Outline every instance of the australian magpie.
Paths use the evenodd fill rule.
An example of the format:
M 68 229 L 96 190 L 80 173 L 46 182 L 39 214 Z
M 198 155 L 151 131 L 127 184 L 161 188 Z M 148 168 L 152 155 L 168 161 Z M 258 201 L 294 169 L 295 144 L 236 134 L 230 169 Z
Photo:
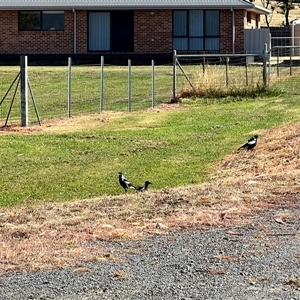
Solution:
M 246 143 L 239 148 L 238 150 L 245 149 L 249 150 L 253 150 L 253 149 L 256 145 L 257 143 L 258 135 L 255 135 L 246 142 L 248 143 Z
M 145 181 L 144 185 L 137 188 L 137 191 L 141 191 L 142 192 L 146 191 L 150 183 L 151 185 L 151 182 L 149 181 Z
M 120 184 L 124 189 L 126 193 L 129 188 L 137 189 L 126 179 L 126 178 L 121 172 L 118 173 L 119 177 L 119 182 Z

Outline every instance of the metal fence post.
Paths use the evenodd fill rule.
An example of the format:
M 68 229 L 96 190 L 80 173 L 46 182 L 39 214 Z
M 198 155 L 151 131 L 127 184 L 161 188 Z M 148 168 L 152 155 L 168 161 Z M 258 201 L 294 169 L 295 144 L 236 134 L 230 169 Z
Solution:
M 176 76 L 177 78 L 176 71 L 177 59 L 176 50 L 174 50 L 173 53 L 173 99 L 175 102 L 176 96 L 176 89 L 177 91 L 176 82 Z
M 248 75 L 248 64 L 247 55 L 245 58 L 245 70 L 246 82 L 246 86 L 250 85 L 249 84 Z
M 70 57 L 68 57 L 68 94 L 67 111 L 68 109 L 67 113 L 69 118 L 71 117 L 71 101 L 72 87 L 71 82 L 72 66 L 72 58 Z
M 104 56 L 101 56 L 101 62 L 100 79 L 100 112 L 102 112 L 104 108 Z
M 131 112 L 131 61 L 129 58 L 128 63 L 128 111 Z
M 294 75 L 293 74 L 292 65 L 293 67 L 292 60 L 292 52 L 290 48 L 289 63 L 290 61 L 290 76 Z M 294 48 L 291 49 L 294 50 Z
M 154 60 L 151 60 L 152 72 L 152 108 L 154 108 L 155 104 L 155 79 L 154 64 Z
M 280 75 L 279 68 L 279 47 L 277 50 L 277 77 L 281 76 Z
M 27 86 L 28 78 L 28 73 L 27 69 L 28 61 L 27 56 L 21 56 L 20 59 L 20 68 L 21 94 L 21 126 L 26 127 L 28 126 L 28 84 Z
M 267 88 L 268 83 L 267 74 L 267 59 L 268 53 L 267 49 L 267 45 L 265 42 L 264 46 L 263 55 L 263 82 L 264 88 Z
M 101 60 L 100 75 L 100 111 L 103 111 L 104 107 L 103 97 L 104 95 L 104 56 L 101 56 Z
M 225 71 L 226 75 L 225 73 L 226 77 L 226 88 L 228 88 L 229 84 L 229 76 L 228 72 L 229 64 L 229 57 L 226 57 L 226 62 Z

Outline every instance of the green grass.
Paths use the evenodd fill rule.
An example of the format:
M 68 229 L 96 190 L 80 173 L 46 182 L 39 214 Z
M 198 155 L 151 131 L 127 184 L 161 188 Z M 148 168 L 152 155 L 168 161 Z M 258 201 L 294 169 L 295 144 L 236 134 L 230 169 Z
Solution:
M 185 100 L 181 108 L 177 110 L 145 111 L 120 114 L 116 117 L 113 112 L 91 117 L 89 123 L 98 122 L 92 129 L 87 125 L 85 130 L 59 134 L 52 133 L 36 134 L 0 134 L 1 175 L 0 205 L 5 206 L 53 201 L 65 201 L 122 193 L 122 189 L 118 186 L 117 173 L 121 170 L 137 186 L 147 179 L 153 182 L 152 189 L 160 189 L 203 182 L 208 180 L 208 172 L 213 164 L 235 149 L 254 133 L 260 133 L 261 130 L 299 119 L 298 97 L 281 95 L 271 90 L 261 96 L 257 92 L 246 98 L 239 95 L 189 100 Z M 67 116 L 67 67 L 29 67 L 29 78 L 42 120 L 48 118 Z M 72 76 L 72 110 L 73 114 L 99 112 L 99 66 L 74 66 Z M 127 67 L 106 66 L 104 78 L 104 110 L 128 111 L 127 94 Z M 132 69 L 132 111 L 151 107 L 151 67 L 134 67 Z M 156 104 L 170 100 L 172 96 L 172 66 L 155 66 L 155 90 Z M 4 95 L 8 87 L 19 71 L 19 67 L 0 67 L 0 95 Z M 209 77 L 209 72 L 204 76 L 198 66 L 185 66 L 185 70 L 194 83 L 200 78 L 208 83 L 217 84 L 216 76 Z M 12 97 L 13 89 L 0 107 L 0 122 L 4 123 Z M 17 94 L 12 113 L 12 119 L 17 120 L 19 113 L 19 95 Z M 211 70 L 220 77 L 224 71 L 224 66 L 220 66 L 220 72 L 213 66 L 208 66 L 207 71 Z M 258 73 L 257 67 L 248 71 L 253 84 Z M 185 76 L 178 76 L 178 90 L 186 84 Z M 230 79 L 236 71 L 241 78 L 241 68 L 230 68 Z M 30 104 L 30 120 L 34 115 L 33 108 Z M 104 115 L 105 122 L 98 121 Z
M 60 66 L 54 67 L 28 66 L 28 77 L 41 120 L 58 117 L 64 117 L 68 115 L 67 107 L 68 91 L 68 71 L 67 66 Z M 72 90 L 71 97 L 71 115 L 76 115 L 84 113 L 95 113 L 100 111 L 100 66 L 72 66 L 71 85 Z M 104 66 L 104 110 L 109 111 L 128 111 L 128 67 L 112 66 Z M 131 107 L 133 111 L 152 107 L 151 65 L 145 67 L 137 66 L 132 66 L 131 76 Z M 155 105 L 171 99 L 172 95 L 172 66 L 169 65 L 165 66 L 155 66 Z M 2 98 L 19 72 L 19 67 L 0 66 L 0 97 Z M 8 113 L 9 107 L 12 102 L 16 84 L 14 85 L 0 107 L 0 122 L 4 122 Z M 20 121 L 20 95 L 18 89 L 10 116 L 10 122 Z M 34 123 L 37 119 L 32 101 L 29 93 L 29 121 Z
M 262 70 L 261 66 L 249 67 L 247 74 L 248 81 L 246 81 L 245 66 L 230 66 L 228 73 L 228 87 L 225 82 L 225 65 L 208 65 L 204 75 L 200 64 L 182 66 L 185 72 L 199 92 L 197 95 L 210 94 L 211 97 L 229 95 L 236 91 L 238 95 L 248 95 L 240 91 L 245 89 L 252 94 L 257 90 L 257 84 L 261 84 L 261 78 Z M 64 117 L 68 115 L 67 105 L 68 93 L 68 66 L 51 66 L 47 67 L 35 66 L 28 66 L 28 76 L 40 118 L 43 120 L 51 118 Z M 95 64 L 90 66 L 73 66 L 71 76 L 71 115 L 73 116 L 84 113 L 95 113 L 100 111 L 100 66 Z M 103 99 L 105 111 L 128 111 L 128 66 L 104 66 L 104 82 Z M 131 107 L 132 111 L 149 108 L 152 106 L 152 73 L 151 66 L 137 66 L 133 65 L 131 69 Z M 169 101 L 173 96 L 173 80 L 172 75 L 173 69 L 172 65 L 160 65 L 154 67 L 154 105 Z M 0 66 L 0 96 L 3 97 L 12 82 L 19 72 L 19 67 Z M 5 122 L 14 94 L 16 85 L 14 85 L 0 107 L 0 122 Z M 20 96 L 18 88 L 9 119 L 10 123 L 18 122 L 20 118 Z M 188 91 L 190 87 L 187 80 L 179 69 L 177 69 L 177 94 L 186 95 L 182 91 Z M 29 95 L 29 122 L 36 122 L 37 118 L 30 94 Z
M 1 175 L 0 206 L 7 206 L 32 203 L 43 203 L 51 201 L 64 201 L 124 193 L 118 184 L 117 173 L 121 170 L 136 186 L 147 180 L 153 182 L 152 189 L 161 189 L 204 182 L 208 180 L 208 173 L 212 164 L 234 150 L 254 133 L 259 133 L 264 129 L 299 120 L 299 107 L 297 98 L 280 96 L 270 97 L 232 101 L 230 98 L 205 101 L 188 100 L 178 110 L 126 113 L 117 116 L 106 114 L 107 122 L 100 122 L 97 129 L 58 134 L 51 133 L 37 134 L 12 134 L 0 135 Z M 95 117 L 92 117 L 90 122 L 95 122 Z

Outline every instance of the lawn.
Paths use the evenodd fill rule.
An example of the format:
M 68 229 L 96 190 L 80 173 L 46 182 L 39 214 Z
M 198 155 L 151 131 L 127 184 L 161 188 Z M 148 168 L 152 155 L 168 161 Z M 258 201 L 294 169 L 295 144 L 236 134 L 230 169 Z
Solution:
M 234 151 L 253 134 L 259 134 L 264 129 L 299 120 L 299 109 L 297 97 L 270 96 L 253 99 L 213 99 L 204 101 L 198 100 L 186 100 L 181 104 L 166 104 L 156 108 L 135 112 L 105 112 L 67 119 L 54 120 L 44 123 L 42 127 L 35 126 L 20 130 L 12 126 L 0 133 L 0 147 L 2 179 L 2 187 L 0 192 L 1 206 L 24 205 L 32 203 L 42 204 L 48 202 L 65 201 L 98 197 L 104 195 L 116 195 L 124 192 L 118 183 L 117 173 L 121 171 L 136 185 L 140 185 L 146 180 L 153 182 L 151 189 L 157 190 L 180 186 L 187 186 L 207 181 L 213 165 L 226 155 Z

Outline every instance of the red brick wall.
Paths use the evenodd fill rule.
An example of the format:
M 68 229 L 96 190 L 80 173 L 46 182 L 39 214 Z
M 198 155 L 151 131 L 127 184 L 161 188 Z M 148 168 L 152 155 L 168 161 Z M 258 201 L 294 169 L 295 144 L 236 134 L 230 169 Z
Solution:
M 18 31 L 18 11 L 0 11 L 0 54 L 42 54 L 65 53 L 73 53 L 73 11 L 65 11 L 65 31 Z
M 72 11 L 65 11 L 65 31 L 18 31 L 18 11 L 0 11 L 0 54 L 72 54 L 74 50 L 74 37 L 73 33 L 74 21 L 74 15 Z M 136 10 L 134 13 L 134 52 L 139 54 L 146 53 L 172 53 L 172 10 Z M 232 53 L 232 12 L 229 10 L 221 10 L 220 15 L 221 28 L 220 53 Z M 81 54 L 87 53 L 88 32 L 87 31 L 87 11 L 76 11 L 76 21 L 77 25 L 76 40 L 76 53 Z M 235 53 L 243 53 L 244 49 L 244 10 L 235 10 L 235 22 L 236 34 Z
M 244 15 L 244 10 L 236 10 L 235 13 L 235 53 L 244 53 L 244 19 L 245 13 Z
M 88 34 L 87 25 L 87 11 L 77 11 L 76 14 L 76 53 L 80 54 L 84 54 L 87 53 Z
M 233 18 L 231 10 L 222 10 L 220 13 L 220 22 L 221 26 L 220 33 L 221 38 L 220 41 L 220 53 L 233 53 L 233 33 L 232 29 L 233 23 Z M 244 53 L 244 10 L 234 10 L 235 26 L 235 46 L 234 53 Z
M 139 10 L 134 12 L 134 49 L 135 53 L 168 53 L 172 52 L 172 10 L 159 10 L 161 11 L 153 10 Z

